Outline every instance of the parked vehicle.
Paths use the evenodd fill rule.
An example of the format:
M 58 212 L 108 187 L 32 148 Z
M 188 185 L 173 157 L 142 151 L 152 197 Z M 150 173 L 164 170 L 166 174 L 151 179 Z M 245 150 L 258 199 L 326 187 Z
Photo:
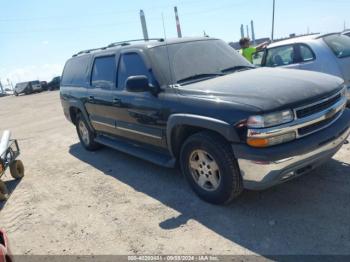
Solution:
M 47 91 L 48 89 L 48 85 L 47 81 L 41 81 L 40 83 L 43 91 Z
M 25 94 L 27 95 L 32 93 L 39 92 L 43 91 L 42 87 L 39 81 L 37 80 L 33 81 L 26 82 L 18 83 L 15 85 L 14 95 L 17 96 L 20 94 Z
M 270 67 L 280 67 L 307 70 L 321 72 L 337 76 L 342 78 L 347 86 L 350 94 L 350 38 L 344 35 L 337 33 L 322 35 L 318 34 L 309 36 L 299 37 L 277 42 L 270 45 L 265 50 L 258 52 L 254 55 L 253 63 L 257 66 Z M 348 97 L 348 103 L 350 106 L 350 97 Z
M 47 84 L 48 90 L 52 91 L 53 90 L 59 89 L 60 88 L 60 84 L 61 78 L 62 77 L 58 76 L 56 77 L 55 77 Z
M 182 172 L 195 192 L 204 200 L 216 204 L 229 202 L 241 194 L 243 188 L 254 189 L 264 189 L 304 174 L 332 157 L 341 147 L 350 133 L 350 110 L 346 109 L 346 88 L 342 79 L 330 75 L 307 71 L 266 68 L 255 68 L 226 43 L 218 39 L 206 38 L 183 38 L 165 41 L 161 39 L 144 42 L 124 42 L 112 44 L 106 47 L 79 52 L 66 62 L 62 77 L 60 93 L 64 114 L 76 127 L 81 144 L 88 150 L 95 150 L 104 145 L 166 167 L 173 167 L 179 162 Z
M 9 245 L 9 241 L 6 232 L 2 229 L 0 229 L 0 262 L 13 262 L 13 256 L 10 249 Z

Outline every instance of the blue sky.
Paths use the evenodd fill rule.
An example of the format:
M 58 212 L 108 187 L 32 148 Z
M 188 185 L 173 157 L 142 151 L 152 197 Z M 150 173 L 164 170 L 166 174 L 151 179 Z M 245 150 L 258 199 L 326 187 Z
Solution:
M 37 0 L 0 0 L 0 78 L 4 84 L 6 78 L 10 78 L 14 82 L 36 79 L 47 80 L 60 73 L 65 62 L 71 55 L 79 50 L 102 46 L 117 41 L 129 39 L 142 38 L 142 34 L 138 10 L 143 9 L 145 13 L 150 37 L 163 37 L 162 14 L 164 15 L 167 37 L 176 37 L 176 30 L 173 8 L 177 4 L 179 13 L 183 36 L 194 36 L 203 35 L 204 30 L 210 35 L 229 41 L 238 41 L 240 37 L 240 25 L 249 23 L 253 19 L 255 23 L 255 31 L 257 37 L 271 36 L 272 0 L 154 0 L 150 1 L 140 0 L 119 1 L 115 0 L 53 0 L 49 1 Z M 275 37 L 284 37 L 292 33 L 306 33 L 308 29 L 312 32 L 329 32 L 342 30 L 345 23 L 350 28 L 350 0 L 276 0 L 276 20 Z

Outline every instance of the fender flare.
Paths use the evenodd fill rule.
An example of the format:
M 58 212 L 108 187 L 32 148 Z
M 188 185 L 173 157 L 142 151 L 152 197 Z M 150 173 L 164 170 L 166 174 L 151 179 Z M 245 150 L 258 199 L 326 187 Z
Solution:
M 239 137 L 235 130 L 234 126 L 222 120 L 204 116 L 189 114 L 174 114 L 169 117 L 166 130 L 166 136 L 168 148 L 171 154 L 174 155 L 172 144 L 172 133 L 174 129 L 178 126 L 186 125 L 187 126 L 198 127 L 217 132 L 221 135 L 227 140 L 231 142 L 239 142 Z
M 91 124 L 89 116 L 84 105 L 81 101 L 77 100 L 70 99 L 69 102 L 69 113 L 71 108 L 77 108 L 82 113 L 84 117 L 87 121 L 86 122 L 88 123 L 89 127 L 91 130 L 95 131 L 95 130 Z M 71 120 L 73 123 L 72 119 Z

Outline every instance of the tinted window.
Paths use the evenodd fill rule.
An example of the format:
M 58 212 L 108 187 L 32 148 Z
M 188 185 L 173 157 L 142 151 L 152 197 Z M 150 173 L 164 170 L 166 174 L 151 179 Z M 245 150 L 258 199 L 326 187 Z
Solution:
M 91 78 L 91 83 L 93 87 L 95 87 L 107 89 L 111 89 L 115 87 L 116 85 L 116 69 L 115 56 L 109 56 L 107 57 L 100 57 L 95 59 Z
M 123 88 L 128 77 L 133 76 L 140 75 L 144 75 L 151 79 L 151 76 L 146 66 L 145 65 L 143 60 L 138 54 L 134 53 L 128 53 L 130 54 L 126 54 L 122 55 L 119 63 L 118 74 L 118 87 Z
M 350 56 L 350 38 L 346 36 L 342 35 L 330 35 L 323 38 L 324 40 L 331 49 L 335 55 L 339 58 L 346 57 Z
M 314 55 L 312 51 L 308 46 L 304 45 L 300 45 L 300 49 L 301 61 L 304 62 L 311 61 L 315 59 Z
M 292 45 L 288 45 L 290 46 L 283 46 L 269 49 L 267 55 L 266 62 L 266 66 L 271 67 L 275 67 L 287 65 L 294 63 L 294 49 Z
M 253 57 L 253 64 L 257 66 L 261 66 L 262 64 L 262 62 L 265 51 L 262 51 L 254 53 L 252 59 Z
M 87 86 L 89 83 L 88 75 L 89 75 L 90 56 L 86 55 L 82 55 L 84 56 L 80 56 L 74 57 L 67 61 L 64 70 L 62 77 L 62 84 L 60 85 L 82 86 Z

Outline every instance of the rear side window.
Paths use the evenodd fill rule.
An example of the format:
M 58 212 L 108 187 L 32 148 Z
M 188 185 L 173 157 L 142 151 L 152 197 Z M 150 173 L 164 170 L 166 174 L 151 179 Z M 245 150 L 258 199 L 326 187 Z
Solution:
M 89 74 L 90 56 L 84 55 L 85 56 L 80 56 L 74 57 L 67 61 L 64 70 L 62 77 L 61 85 L 64 86 L 64 85 L 77 86 L 87 86 L 89 83 Z
M 300 45 L 300 52 L 301 60 L 302 62 L 306 62 L 314 60 L 315 58 L 313 51 L 307 46 L 305 45 Z
M 151 77 L 149 72 L 142 58 L 136 53 L 130 53 L 128 54 L 124 54 L 122 55 L 119 63 L 118 74 L 118 86 L 119 88 L 123 88 L 125 87 L 125 83 L 128 77 L 133 76 L 140 75 L 144 75 L 150 78 Z
M 110 89 L 115 88 L 116 84 L 116 78 L 117 74 L 116 71 L 116 67 L 115 56 L 107 56 L 105 57 L 99 57 L 95 59 L 91 77 L 91 84 L 93 87 L 106 89 Z
M 336 35 L 330 35 L 323 38 L 326 43 L 337 57 L 339 58 L 348 57 L 350 56 L 350 38 L 346 36 L 342 35 Z
M 283 46 L 269 49 L 267 52 L 266 65 L 266 66 L 271 67 L 275 67 L 293 64 L 295 59 L 294 58 L 295 56 L 294 49 L 293 45 L 289 45 L 287 46 Z

